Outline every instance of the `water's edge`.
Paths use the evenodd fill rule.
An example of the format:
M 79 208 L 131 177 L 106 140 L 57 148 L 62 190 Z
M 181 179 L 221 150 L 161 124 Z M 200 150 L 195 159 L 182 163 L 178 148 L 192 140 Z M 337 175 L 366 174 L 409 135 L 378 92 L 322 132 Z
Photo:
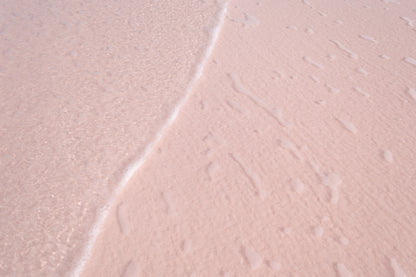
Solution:
M 173 110 L 171 114 L 161 128 L 156 134 L 154 139 L 145 148 L 142 155 L 135 161 L 128 165 L 124 172 L 120 181 L 116 187 L 109 201 L 100 209 L 97 221 L 94 224 L 88 236 L 88 240 L 82 252 L 80 260 L 76 264 L 70 274 L 73 277 L 78 277 L 82 273 L 85 266 L 92 253 L 93 247 L 104 223 L 107 218 L 110 209 L 116 201 L 118 195 L 125 187 L 132 177 L 144 163 L 153 151 L 155 147 L 176 119 L 180 111 L 189 98 L 193 88 L 202 75 L 204 67 L 212 52 L 216 43 L 219 34 L 222 28 L 229 1 L 220 4 L 220 9 L 217 15 L 217 25 L 210 31 L 210 39 L 200 62 L 197 64 L 194 75 L 185 91 L 184 97 L 180 100 Z

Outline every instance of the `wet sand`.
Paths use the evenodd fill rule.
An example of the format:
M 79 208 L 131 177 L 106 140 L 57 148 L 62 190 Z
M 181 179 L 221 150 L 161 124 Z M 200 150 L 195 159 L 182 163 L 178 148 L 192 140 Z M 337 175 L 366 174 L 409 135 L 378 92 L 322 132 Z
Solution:
M 78 249 L 83 249 L 81 262 L 68 252 L 62 256 L 72 258 L 72 267 L 63 272 L 83 276 L 416 276 L 416 241 L 413 233 L 416 222 L 416 127 L 416 69 L 415 4 L 410 1 L 269 1 L 231 1 L 226 10 L 224 22 L 220 21 L 225 2 L 195 1 L 189 8 L 200 7 L 219 32 L 218 37 L 209 32 L 193 45 L 205 47 L 199 53 L 211 54 L 198 75 L 194 69 L 202 59 L 184 57 L 183 70 L 195 73 L 183 82 L 183 92 L 192 85 L 188 94 L 178 92 L 175 104 L 150 90 L 148 95 L 141 92 L 122 99 L 130 105 L 155 97 L 148 107 L 154 113 L 159 102 L 171 104 L 157 111 L 172 111 L 154 119 L 135 107 L 120 105 L 126 112 L 126 117 L 108 116 L 108 120 L 126 120 L 136 115 L 138 123 L 144 118 L 155 131 L 145 140 L 142 133 L 136 133 L 143 125 L 132 125 L 130 134 L 120 132 L 120 122 L 111 121 L 112 130 L 101 134 L 101 140 L 112 139 L 112 147 L 83 138 L 82 156 L 89 150 L 97 157 L 103 148 L 108 156 L 92 164 L 92 171 L 108 183 L 107 194 L 98 188 L 84 191 L 85 183 L 77 183 L 73 191 L 84 193 L 86 206 L 102 207 L 107 203 L 108 213 L 102 213 L 92 232 L 93 220 L 82 222 L 80 230 L 89 230 L 91 235 L 88 243 L 78 238 Z M 9 242 L 18 244 L 18 237 L 31 236 L 28 229 L 16 234 L 5 228 L 1 233 L 9 236 Z M 34 164 L 39 166 L 50 157 L 64 157 L 60 150 L 43 154 Z M 9 186 L 16 191 L 11 207 L 26 200 L 16 186 Z M 48 135 L 60 143 L 69 137 L 61 131 Z M 21 168 L 14 166 L 9 176 L 22 181 Z M 37 263 L 26 260 L 13 262 L 14 269 L 23 264 L 28 269 Z M 68 188 L 60 187 L 61 196 L 75 204 Z M 66 175 L 81 181 L 88 174 L 70 171 Z M 19 226 L 21 218 L 4 213 L 13 226 Z M 35 149 L 32 145 L 16 140 L 17 134 L 10 134 L 9 141 Z M 55 218 L 52 223 L 62 229 L 66 226 Z M 90 102 L 100 107 L 98 93 Z M 43 216 L 59 204 L 50 203 Z M 41 233 L 49 229 L 32 222 Z M 21 214 L 27 216 L 31 210 L 19 207 Z M 48 249 L 43 255 L 50 258 L 55 251 Z M 43 267 L 44 273 L 53 275 L 57 272 Z M 38 176 L 41 171 L 32 169 L 30 176 Z M 207 51 L 210 42 L 215 42 L 212 53 Z M 81 130 L 93 130 L 96 125 L 89 121 L 90 126 Z M 147 80 L 136 80 L 138 85 L 145 86 Z M 55 106 L 49 114 L 61 114 Z M 91 195 L 99 197 L 100 201 L 92 201 Z M 136 150 L 132 154 L 121 146 Z M 2 258 L 7 250 L 2 243 Z M 49 119 L 45 122 L 57 123 L 57 119 Z M 30 115 L 44 115 L 37 110 Z M 40 200 L 48 194 L 39 192 Z M 108 112 L 118 111 L 111 105 Z M 55 170 L 55 175 L 62 174 L 63 170 Z M 68 124 L 66 130 L 77 129 Z M 73 210 L 63 207 L 62 213 Z M 136 58 L 140 64 L 145 56 Z M 174 85 L 166 83 L 171 92 Z M 172 51 L 170 58 L 180 53 Z M 86 107 L 80 103 L 74 107 Z M 22 157 L 16 154 L 14 160 Z
M 410 1 L 397 3 L 354 1 L 285 1 L 232 1 L 229 5 L 224 25 L 212 56 L 193 94 L 154 152 L 118 197 L 98 238 L 82 276 L 255 276 L 412 276 L 416 274 L 414 227 L 416 223 L 415 179 L 416 103 L 411 93 L 416 84 L 416 69 L 407 57 L 415 57 L 415 29 L 400 18 L 416 7 Z

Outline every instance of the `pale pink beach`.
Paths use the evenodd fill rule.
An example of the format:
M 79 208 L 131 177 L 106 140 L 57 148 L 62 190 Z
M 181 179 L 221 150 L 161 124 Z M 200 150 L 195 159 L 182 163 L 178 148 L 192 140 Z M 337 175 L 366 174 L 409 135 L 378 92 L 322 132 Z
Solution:
M 41 1 L 5 0 L 0 5 L 0 182 L 0 276 L 225 276 L 375 276 L 416 277 L 416 0 L 235 0 Z

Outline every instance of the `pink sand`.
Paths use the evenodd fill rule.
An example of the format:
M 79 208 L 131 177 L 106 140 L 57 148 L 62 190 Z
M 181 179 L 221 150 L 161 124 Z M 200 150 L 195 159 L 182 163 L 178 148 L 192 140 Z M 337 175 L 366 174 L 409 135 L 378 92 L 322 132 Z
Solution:
M 32 17 L 12 14 L 12 2 L 8 3 L 7 21 L 15 24 L 2 29 L 1 40 L 13 44 L 2 55 L 1 76 L 2 177 L 0 271 L 5 276 L 73 275 L 96 276 L 416 276 L 416 35 L 416 4 L 412 1 L 331 1 L 327 0 L 281 1 L 230 1 L 222 24 L 225 1 L 175 1 L 148 1 L 146 8 L 127 2 L 106 7 L 90 3 L 87 10 L 94 15 L 72 19 L 87 23 L 81 31 L 57 24 L 65 14 L 82 15 L 57 6 L 62 15 L 43 14 L 34 7 L 26 12 L 40 14 L 46 31 L 36 37 L 37 24 L 18 23 Z M 154 42 L 160 51 L 133 50 L 134 46 Z M 211 41 L 216 46 L 205 64 L 204 58 Z M 141 21 L 127 29 L 129 18 Z M 33 38 L 33 42 L 17 39 L 16 35 Z M 108 213 L 94 213 L 107 204 Z M 65 56 L 76 45 L 78 54 Z M 115 43 L 113 48 L 101 48 L 103 43 Z M 143 30 L 143 36 L 133 34 L 131 30 Z M 114 13 L 120 6 L 120 22 Z M 209 33 L 206 27 L 218 27 Z

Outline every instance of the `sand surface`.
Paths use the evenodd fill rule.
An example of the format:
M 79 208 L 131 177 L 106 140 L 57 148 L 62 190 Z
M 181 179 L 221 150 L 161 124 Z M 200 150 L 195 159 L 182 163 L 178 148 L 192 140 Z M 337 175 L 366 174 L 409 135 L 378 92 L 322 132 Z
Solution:
M 88 3 L 90 15 L 79 22 L 90 21 L 81 34 L 63 34 L 77 30 L 60 25 L 61 16 L 42 15 L 43 24 L 50 24 L 43 38 L 36 24 L 18 24 L 20 14 L 14 15 L 8 2 L 7 21 L 16 20 L 15 24 L 2 24 L 2 40 L 16 43 L 2 51 L 1 80 L 2 173 L 0 272 L 6 276 L 60 276 L 64 274 L 97 276 L 416 276 L 416 2 L 409 0 L 360 1 L 298 0 L 230 1 L 221 21 L 226 1 L 143 1 L 148 11 L 126 1 L 105 6 Z M 151 52 L 134 52 L 133 47 L 150 41 L 156 43 Z M 104 21 L 122 7 L 121 21 Z M 6 40 L 13 30 L 15 36 L 29 36 L 38 44 L 15 38 Z M 123 29 L 130 17 L 140 21 L 130 29 Z M 80 48 L 68 56 L 71 46 L 69 37 Z M 125 54 L 111 61 L 111 50 Z M 23 20 L 32 20 L 30 14 L 38 12 L 34 7 Z M 114 44 L 114 48 L 100 48 L 104 42 Z M 133 34 L 132 30 L 143 30 L 143 36 Z M 99 212 L 107 203 L 108 213 Z M 207 52 L 214 41 L 213 53 Z

